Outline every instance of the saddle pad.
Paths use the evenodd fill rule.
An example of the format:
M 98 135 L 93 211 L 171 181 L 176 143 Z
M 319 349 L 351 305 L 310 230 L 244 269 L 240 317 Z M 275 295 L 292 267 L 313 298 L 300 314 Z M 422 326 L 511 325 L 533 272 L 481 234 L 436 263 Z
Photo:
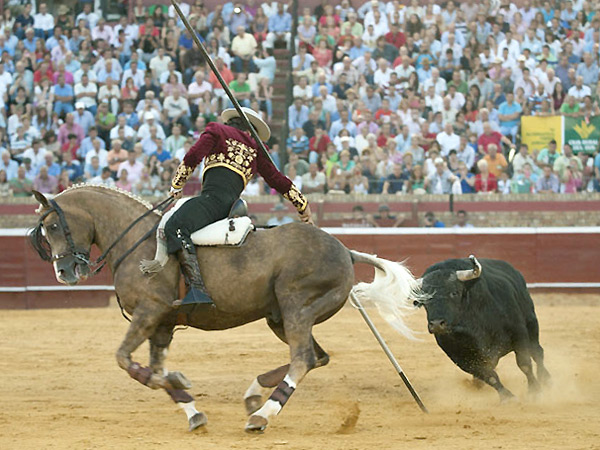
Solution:
M 205 227 L 191 234 L 191 238 L 193 243 L 198 246 L 236 246 L 242 244 L 249 232 L 253 230 L 253 224 L 249 217 L 245 216 L 236 218 L 226 218 Z

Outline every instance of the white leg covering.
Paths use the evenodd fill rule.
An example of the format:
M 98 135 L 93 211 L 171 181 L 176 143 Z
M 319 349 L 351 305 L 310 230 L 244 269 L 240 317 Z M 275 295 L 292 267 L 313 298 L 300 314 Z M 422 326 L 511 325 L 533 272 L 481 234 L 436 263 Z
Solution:
M 195 414 L 199 414 L 195 407 L 195 401 L 185 403 L 181 402 L 177 403 L 179 407 L 183 409 L 186 414 L 188 420 L 194 416 Z
M 246 399 L 253 396 L 262 396 L 267 390 L 266 388 L 262 387 L 259 383 L 257 378 L 255 378 L 250 386 L 244 395 L 244 399 Z
M 268 420 L 273 416 L 277 415 L 281 410 L 283 406 L 279 401 L 269 398 L 265 403 L 259 410 L 254 413 L 254 415 L 258 415 Z M 295 390 L 297 385 L 287 374 L 282 382 L 285 383 L 293 390 Z M 287 397 L 284 401 L 284 405 L 287 399 Z

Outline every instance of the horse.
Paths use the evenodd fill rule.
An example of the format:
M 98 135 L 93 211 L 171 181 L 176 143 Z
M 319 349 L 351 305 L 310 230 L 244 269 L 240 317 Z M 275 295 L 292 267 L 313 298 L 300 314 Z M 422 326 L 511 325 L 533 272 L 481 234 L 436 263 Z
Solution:
M 72 286 L 93 274 L 94 264 L 89 261 L 91 246 L 96 245 L 106 256 L 106 263 L 112 272 L 115 290 L 120 306 L 131 316 L 129 328 L 116 353 L 117 364 L 137 381 L 153 389 L 164 389 L 186 413 L 190 431 L 207 424 L 206 414 L 196 410 L 194 398 L 185 391 L 192 386 L 180 372 L 168 372 L 164 364 L 176 325 L 185 325 L 204 330 L 224 330 L 263 319 L 278 338 L 290 347 L 290 363 L 255 377 L 243 397 L 248 418 L 245 428 L 247 432 L 263 432 L 273 417 L 277 415 L 308 372 L 329 362 L 329 357 L 312 335 L 313 326 L 330 318 L 343 307 L 351 292 L 364 302 L 376 306 L 383 317 L 403 335 L 412 338 L 411 330 L 402 322 L 406 313 L 415 310 L 413 300 L 420 297 L 419 284 L 404 265 L 348 249 L 334 237 L 313 225 L 294 223 L 250 233 L 241 247 L 198 247 L 197 251 L 203 278 L 216 306 L 200 305 L 190 314 L 178 314 L 177 300 L 179 296 L 180 270 L 176 259 L 172 255 L 162 271 L 151 277 L 142 274 L 138 266 L 141 259 L 151 259 L 156 249 L 155 239 L 148 239 L 162 214 L 139 197 L 117 188 L 85 184 L 73 186 L 50 200 L 34 190 L 41 217 L 29 237 L 41 257 L 52 262 L 57 281 Z M 376 269 L 373 283 L 360 283 L 354 286 L 354 263 L 367 263 Z M 149 367 L 132 361 L 131 354 L 147 339 L 150 344 Z M 129 231 L 128 225 L 137 219 L 136 225 Z

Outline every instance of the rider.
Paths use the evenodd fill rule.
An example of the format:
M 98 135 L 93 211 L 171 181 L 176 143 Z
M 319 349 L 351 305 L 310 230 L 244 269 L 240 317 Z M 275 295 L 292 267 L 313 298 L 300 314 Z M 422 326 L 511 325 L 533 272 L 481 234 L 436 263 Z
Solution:
M 199 195 L 183 204 L 167 222 L 164 230 L 169 254 L 177 253 L 181 267 L 190 287 L 190 291 L 181 304 L 205 303 L 213 304 L 207 292 L 202 279 L 194 246 L 190 237 L 192 233 L 212 223 L 227 217 L 233 205 L 238 199 L 245 186 L 255 173 L 259 173 L 271 187 L 275 189 L 296 207 L 302 221 L 312 224 L 311 212 L 307 200 L 290 179 L 279 171 L 250 135 L 245 122 L 234 107 L 223 111 L 221 117 L 224 124 L 214 122 L 208 124 L 199 139 L 188 151 L 173 177 L 170 195 L 176 198 L 181 197 L 183 187 L 199 163 L 204 159 L 204 166 L 202 190 Z M 255 111 L 244 106 L 243 110 L 262 141 L 268 141 L 271 133 L 269 127 Z

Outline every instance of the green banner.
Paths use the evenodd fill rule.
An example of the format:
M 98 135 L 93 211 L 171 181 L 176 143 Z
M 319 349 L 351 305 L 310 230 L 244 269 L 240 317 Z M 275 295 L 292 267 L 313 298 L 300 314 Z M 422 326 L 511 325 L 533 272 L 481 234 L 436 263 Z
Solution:
M 595 152 L 598 148 L 600 140 L 600 116 L 593 116 L 588 119 L 582 118 L 564 117 L 564 138 L 563 142 L 571 145 L 575 154 L 583 151 L 583 152 L 591 154 Z

